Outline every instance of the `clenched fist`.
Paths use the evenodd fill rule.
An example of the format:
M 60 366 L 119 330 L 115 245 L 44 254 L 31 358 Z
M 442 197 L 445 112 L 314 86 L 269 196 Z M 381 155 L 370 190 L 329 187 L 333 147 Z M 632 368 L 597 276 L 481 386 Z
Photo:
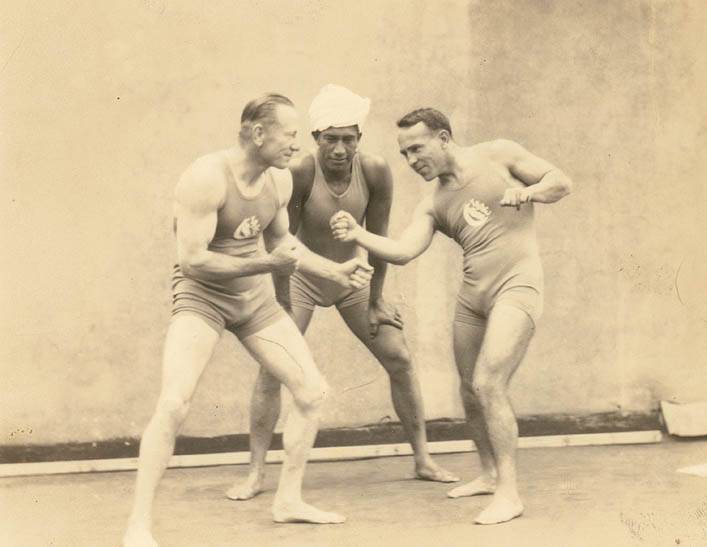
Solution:
M 526 187 L 522 188 L 509 188 L 505 190 L 504 195 L 500 202 L 500 206 L 515 207 L 518 211 L 522 204 L 528 203 L 532 201 L 532 193 L 530 189 Z
M 289 241 L 279 245 L 270 252 L 272 264 L 272 272 L 283 275 L 291 275 L 297 268 L 301 252 L 298 246 Z
M 349 288 L 358 289 L 364 287 L 369 283 L 373 273 L 373 267 L 367 262 L 359 258 L 354 258 L 337 265 L 336 272 L 336 282 L 345 287 Z
M 342 210 L 333 215 L 330 220 L 330 225 L 332 232 L 334 238 L 339 241 L 346 242 L 353 241 L 355 238 L 355 231 L 361 228 L 351 214 Z

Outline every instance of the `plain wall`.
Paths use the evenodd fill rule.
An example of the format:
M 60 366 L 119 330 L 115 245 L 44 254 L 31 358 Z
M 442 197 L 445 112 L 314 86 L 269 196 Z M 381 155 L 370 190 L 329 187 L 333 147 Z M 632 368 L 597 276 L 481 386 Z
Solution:
M 396 181 L 390 233 L 399 234 L 428 185 L 405 166 L 397 151 L 394 121 L 412 108 L 432 105 L 450 114 L 457 139 L 465 144 L 501 137 L 514 139 L 565 170 L 576 181 L 576 193 L 556 205 L 537 207 L 537 227 L 546 273 L 545 312 L 528 355 L 514 380 L 512 395 L 518 414 L 651 410 L 660 399 L 707 399 L 703 370 L 707 352 L 707 315 L 703 168 L 705 156 L 704 19 L 699 2 L 393 1 L 352 4 L 306 1 L 201 2 L 151 0 L 119 3 L 15 3 L 0 23 L 0 163 L 3 265 L 0 289 L 2 407 L 0 413 L 2 444 L 43 443 L 139 436 L 159 393 L 161 348 L 170 314 L 170 273 L 175 255 L 171 224 L 172 189 L 180 173 L 196 156 L 233 145 L 240 111 L 248 99 L 273 89 L 291 96 L 302 114 L 301 145 L 311 147 L 304 116 L 314 94 L 327 82 L 343 84 L 373 101 L 361 148 L 387 157 Z M 410 266 L 389 268 L 385 294 L 404 314 L 407 338 L 421 379 L 428 419 L 462 416 L 451 350 L 451 318 L 461 273 L 459 250 L 439 235 L 428 252 Z M 333 389 L 322 426 L 360 425 L 394 419 L 386 374 L 346 329 L 335 310 L 317 310 L 306 339 Z M 247 432 L 250 392 L 258 368 L 231 335 L 225 335 L 202 379 L 183 433 L 207 436 Z

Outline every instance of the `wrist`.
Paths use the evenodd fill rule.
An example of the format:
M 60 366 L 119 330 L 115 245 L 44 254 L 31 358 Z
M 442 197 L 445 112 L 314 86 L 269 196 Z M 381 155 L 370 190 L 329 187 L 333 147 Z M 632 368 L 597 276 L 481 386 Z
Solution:
M 264 262 L 265 270 L 277 276 L 281 276 L 285 274 L 282 274 L 279 268 L 281 264 L 273 254 L 267 254 L 263 256 Z
M 358 242 L 359 242 L 362 235 L 365 230 L 359 225 L 358 224 L 351 230 L 351 234 L 353 238 L 353 241 Z

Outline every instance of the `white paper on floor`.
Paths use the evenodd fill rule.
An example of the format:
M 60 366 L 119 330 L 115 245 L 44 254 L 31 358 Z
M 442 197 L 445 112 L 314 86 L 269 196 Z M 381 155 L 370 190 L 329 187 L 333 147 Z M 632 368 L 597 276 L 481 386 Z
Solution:
M 666 401 L 661 401 L 661 410 L 669 433 L 673 435 L 690 437 L 707 435 L 707 402 L 681 403 L 677 403 Z
M 703 464 L 681 468 L 676 472 L 689 474 L 698 476 L 703 477 L 707 477 L 707 463 Z

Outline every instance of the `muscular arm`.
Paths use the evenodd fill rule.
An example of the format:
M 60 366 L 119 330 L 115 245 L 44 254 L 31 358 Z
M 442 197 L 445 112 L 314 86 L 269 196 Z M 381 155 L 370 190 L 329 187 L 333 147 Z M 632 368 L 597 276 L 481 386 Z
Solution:
M 343 286 L 350 286 L 357 287 L 365 285 L 370 280 L 370 273 L 356 272 L 357 268 L 364 268 L 365 264 L 355 259 L 342 264 L 326 259 L 312 252 L 298 239 L 289 231 L 290 227 L 287 204 L 291 194 L 291 189 L 287 189 L 284 202 L 273 220 L 263 233 L 266 249 L 270 252 L 279 246 L 284 245 L 294 250 L 298 257 L 297 269 L 312 275 L 339 283 Z M 285 302 L 289 306 L 289 301 Z
M 522 202 L 554 203 L 569 194 L 572 189 L 572 180 L 558 168 L 545 160 L 531 153 L 515 142 L 506 140 L 499 140 L 491 143 L 492 154 L 509 169 L 510 173 L 518 180 L 527 186 L 523 191 Z M 514 202 L 507 205 L 516 205 Z
M 226 191 L 225 182 L 217 166 L 210 163 L 208 159 L 201 159 L 188 169 L 180 179 L 176 191 L 176 204 L 175 208 L 178 260 L 183 273 L 188 276 L 198 279 L 215 281 L 247 276 L 273 271 L 273 262 L 269 255 L 250 258 L 235 257 L 209 250 L 208 246 L 215 233 L 218 209 L 222 206 Z
M 373 234 L 361 228 L 347 212 L 339 212 L 332 217 L 331 224 L 335 238 L 346 241 L 355 241 L 371 253 L 388 262 L 398 265 L 406 264 L 424 252 L 430 245 L 435 229 L 434 219 L 431 214 L 431 198 L 427 197 L 417 207 L 413 215 L 413 220 L 398 240 Z
M 387 235 L 393 190 L 392 174 L 389 167 L 384 159 L 376 157 L 367 157 L 361 161 L 363 170 L 369 190 L 369 200 L 365 214 L 365 227 L 370 233 L 385 237 Z M 375 269 L 370 284 L 370 300 L 372 304 L 381 299 L 386 275 L 387 263 L 378 256 L 371 253 L 368 258 L 370 265 Z

